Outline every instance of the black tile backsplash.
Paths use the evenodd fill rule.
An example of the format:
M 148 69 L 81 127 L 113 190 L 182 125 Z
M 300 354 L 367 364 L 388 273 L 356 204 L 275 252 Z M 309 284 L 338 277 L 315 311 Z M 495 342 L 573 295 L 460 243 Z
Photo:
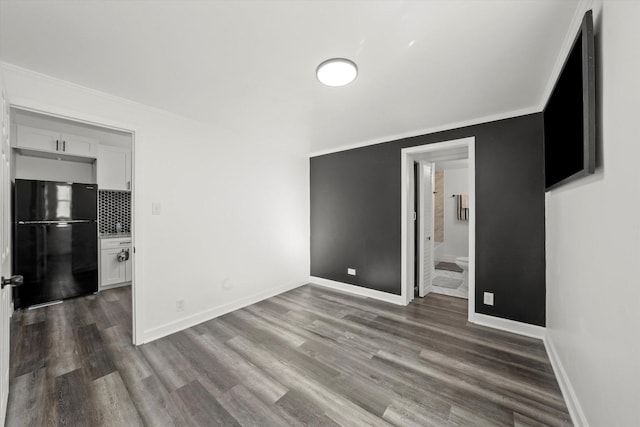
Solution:
M 131 232 L 131 193 L 123 191 L 114 191 L 100 190 L 99 193 L 98 215 L 99 223 L 99 233 L 116 233 L 116 223 L 120 222 L 122 225 L 122 232 Z

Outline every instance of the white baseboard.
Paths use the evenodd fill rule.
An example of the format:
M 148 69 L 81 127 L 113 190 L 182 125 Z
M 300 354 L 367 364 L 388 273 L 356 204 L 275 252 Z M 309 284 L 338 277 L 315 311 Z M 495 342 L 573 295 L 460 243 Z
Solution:
M 560 387 L 564 399 L 569 411 L 574 426 L 579 427 L 588 427 L 589 425 L 573 387 L 557 353 L 554 344 L 547 332 L 543 340 L 550 361 L 556 378 Z
M 212 319 L 256 303 L 282 293 L 304 285 L 304 283 L 300 283 L 272 289 L 231 302 L 223 305 L 198 312 L 188 316 L 145 331 L 140 344 L 147 343 Z
M 103 291 L 106 290 L 111 289 L 128 286 L 131 286 L 132 282 L 130 281 L 126 282 L 123 282 L 115 284 L 103 286 L 104 285 L 99 285 L 99 291 Z
M 397 295 L 370 289 L 345 283 L 322 278 L 310 276 L 309 281 L 310 283 L 341 291 L 357 295 L 371 298 L 399 305 L 406 305 L 404 299 L 401 295 Z
M 476 312 L 473 317 L 473 323 L 517 334 L 544 340 L 546 333 L 546 328 L 521 322 L 496 317 L 478 313 Z

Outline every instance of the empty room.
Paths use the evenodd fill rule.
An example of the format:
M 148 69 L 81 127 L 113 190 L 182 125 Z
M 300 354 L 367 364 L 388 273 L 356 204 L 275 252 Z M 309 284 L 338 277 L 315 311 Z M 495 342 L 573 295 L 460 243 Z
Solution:
M 124 1 L 0 0 L 0 276 L 0 426 L 640 426 L 640 285 L 632 270 L 639 261 L 640 155 L 640 0 L 282 0 Z

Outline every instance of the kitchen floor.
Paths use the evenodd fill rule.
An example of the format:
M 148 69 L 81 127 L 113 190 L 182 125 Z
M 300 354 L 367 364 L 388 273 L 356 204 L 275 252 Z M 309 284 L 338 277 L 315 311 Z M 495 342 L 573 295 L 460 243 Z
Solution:
M 12 361 L 7 426 L 85 425 L 265 425 L 412 425 L 461 426 L 570 425 L 570 418 L 541 341 L 467 324 L 466 300 L 433 294 L 403 307 L 307 285 L 139 347 L 130 345 L 131 303 L 130 287 L 113 289 L 38 310 L 17 312 L 12 319 Z

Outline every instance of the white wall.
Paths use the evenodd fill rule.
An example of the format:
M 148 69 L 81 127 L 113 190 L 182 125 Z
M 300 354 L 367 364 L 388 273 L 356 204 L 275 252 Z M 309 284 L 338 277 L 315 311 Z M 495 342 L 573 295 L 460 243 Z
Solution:
M 305 283 L 309 273 L 309 201 L 308 144 L 304 141 L 288 141 L 275 134 L 264 134 L 260 141 L 248 140 L 241 135 L 164 112 L 4 64 L 5 81 L 11 102 L 20 105 L 135 131 L 134 173 L 136 270 L 135 307 L 138 315 L 137 340 L 143 342 L 191 325 L 240 306 Z M 151 216 L 151 202 L 161 202 L 161 216 Z M 185 299 L 185 312 L 176 313 L 177 299 Z
M 595 175 L 549 192 L 546 199 L 547 269 L 547 321 L 548 343 L 561 369 L 561 380 L 567 385 L 569 401 L 580 424 L 595 426 L 640 426 L 640 281 L 638 277 L 638 263 L 640 259 L 640 80 L 640 29 L 638 22 L 640 2 L 606 1 L 594 4 L 599 121 L 599 166 Z
M 468 256 L 469 228 L 469 221 L 461 221 L 457 219 L 457 212 L 456 199 L 451 195 L 464 194 L 469 194 L 468 168 L 444 169 L 444 241 L 439 249 L 442 258 L 438 260 L 453 262 L 456 257 L 464 256 Z

